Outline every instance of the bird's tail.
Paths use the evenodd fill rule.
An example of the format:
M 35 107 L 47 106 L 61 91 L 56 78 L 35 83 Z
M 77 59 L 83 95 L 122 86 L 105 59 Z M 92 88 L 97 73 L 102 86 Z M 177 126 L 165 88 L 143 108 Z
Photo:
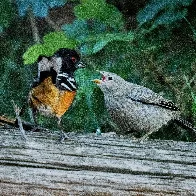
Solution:
M 196 134 L 196 129 L 193 124 L 186 120 L 181 117 L 180 117 L 176 119 L 175 118 L 176 123 L 185 128 L 187 128 L 191 130 Z

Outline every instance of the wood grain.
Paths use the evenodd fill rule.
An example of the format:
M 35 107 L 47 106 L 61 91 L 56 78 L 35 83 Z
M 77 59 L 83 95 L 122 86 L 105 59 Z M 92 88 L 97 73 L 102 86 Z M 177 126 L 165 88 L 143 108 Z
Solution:
M 18 129 L 0 129 L 0 195 L 196 195 L 196 143 L 151 140 L 141 143 L 124 138 L 121 138 L 116 136 L 112 137 L 112 134 L 104 134 L 100 136 L 69 133 L 69 139 L 62 143 L 58 143 L 57 139 L 58 137 L 57 133 L 47 131 L 41 132 L 27 132 L 27 141 L 22 140 Z

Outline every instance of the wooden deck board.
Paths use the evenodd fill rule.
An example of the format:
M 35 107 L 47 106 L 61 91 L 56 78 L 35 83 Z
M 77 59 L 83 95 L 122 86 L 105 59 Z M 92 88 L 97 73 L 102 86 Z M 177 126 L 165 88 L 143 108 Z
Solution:
M 152 140 L 140 143 L 123 138 L 106 136 L 107 134 L 102 136 L 88 135 L 70 135 L 70 138 L 63 143 L 59 144 L 55 135 L 50 132 L 34 133 L 31 132 L 27 133 L 28 140 L 26 142 L 22 140 L 18 130 L 4 129 L 0 129 L 0 195 L 196 195 L 196 143 Z

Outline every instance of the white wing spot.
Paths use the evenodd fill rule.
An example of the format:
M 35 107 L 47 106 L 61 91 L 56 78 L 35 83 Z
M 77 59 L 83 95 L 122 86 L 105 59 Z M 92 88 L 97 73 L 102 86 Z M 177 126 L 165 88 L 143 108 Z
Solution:
M 71 91 L 72 91 L 65 83 L 61 83 L 61 87 L 62 86 Z

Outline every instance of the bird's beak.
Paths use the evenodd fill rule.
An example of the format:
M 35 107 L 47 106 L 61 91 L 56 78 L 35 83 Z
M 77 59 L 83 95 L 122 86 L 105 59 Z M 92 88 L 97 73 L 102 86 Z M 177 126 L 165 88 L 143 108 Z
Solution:
M 102 79 L 100 80 L 101 79 L 96 79 L 92 80 L 93 82 L 97 84 L 102 84 L 100 83 L 104 82 L 105 79 L 104 72 L 99 70 L 95 70 L 98 72 L 102 75 Z
M 101 84 L 102 80 L 98 79 L 96 79 L 92 80 L 92 81 L 97 84 Z
M 85 68 L 85 64 L 84 63 L 80 61 L 76 66 L 76 68 Z

